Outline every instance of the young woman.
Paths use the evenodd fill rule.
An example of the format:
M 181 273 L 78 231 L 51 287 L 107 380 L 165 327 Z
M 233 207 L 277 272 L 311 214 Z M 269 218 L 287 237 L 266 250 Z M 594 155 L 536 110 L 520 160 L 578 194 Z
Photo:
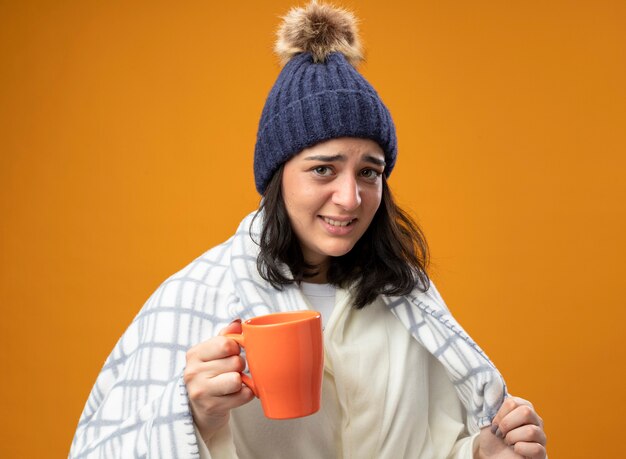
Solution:
M 153 294 L 108 358 L 83 412 L 70 453 L 72 457 L 249 457 L 294 458 L 361 457 L 382 458 L 546 458 L 543 423 L 528 401 L 507 395 L 503 380 L 489 359 L 454 320 L 426 274 L 428 251 L 423 235 L 413 221 L 395 205 L 386 181 L 394 166 L 397 153 L 394 123 L 377 93 L 353 66 L 362 58 L 354 18 L 349 12 L 313 2 L 308 7 L 291 10 L 281 28 L 277 48 L 286 63 L 269 95 L 260 122 L 254 161 L 256 187 L 263 197 L 259 211 L 247 216 L 231 239 L 209 251 L 169 279 Z M 242 384 L 241 375 L 245 365 L 238 344 L 224 335 L 241 332 L 240 320 L 270 312 L 316 308 L 323 314 L 325 351 L 322 408 L 313 416 L 285 421 L 266 420 L 251 390 Z

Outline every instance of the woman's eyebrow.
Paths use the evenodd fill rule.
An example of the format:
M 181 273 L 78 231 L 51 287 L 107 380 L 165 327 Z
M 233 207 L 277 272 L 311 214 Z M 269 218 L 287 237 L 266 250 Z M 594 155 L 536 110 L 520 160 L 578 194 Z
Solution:
M 366 155 L 364 158 L 365 161 L 372 163 L 379 166 L 384 167 L 386 166 L 386 162 L 383 160 L 374 156 Z
M 332 162 L 337 161 L 346 162 L 346 156 L 341 154 L 335 155 L 317 155 L 309 156 L 303 159 L 313 161 Z M 365 155 L 363 158 L 364 161 L 377 165 L 381 167 L 385 167 L 386 163 L 385 161 L 376 157 L 369 155 Z
M 340 161 L 346 161 L 346 157 L 344 155 L 338 154 L 336 155 L 329 156 L 325 155 L 319 155 L 309 156 L 303 159 L 306 159 L 304 160 L 319 161 L 327 162 Z

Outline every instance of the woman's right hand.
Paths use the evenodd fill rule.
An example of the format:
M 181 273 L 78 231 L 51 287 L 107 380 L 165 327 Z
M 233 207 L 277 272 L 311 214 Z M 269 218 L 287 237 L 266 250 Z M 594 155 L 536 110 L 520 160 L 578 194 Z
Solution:
M 223 335 L 231 333 L 241 333 L 241 322 L 236 320 L 220 331 L 219 335 L 201 343 L 189 349 L 186 355 L 186 367 L 183 375 L 189 398 L 194 421 L 206 444 L 214 433 L 228 423 L 230 410 L 249 402 L 254 398 L 253 390 L 242 384 L 241 373 L 245 367 L 245 363 L 240 354 L 240 347 L 235 341 Z

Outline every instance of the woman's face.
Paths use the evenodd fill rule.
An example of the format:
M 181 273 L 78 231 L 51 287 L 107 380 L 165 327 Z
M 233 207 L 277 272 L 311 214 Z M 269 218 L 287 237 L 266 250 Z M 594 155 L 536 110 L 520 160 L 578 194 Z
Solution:
M 382 190 L 382 176 L 385 164 L 383 151 L 377 143 L 371 140 L 356 138 L 339 138 L 326 141 L 304 150 L 285 163 L 283 171 L 282 191 L 287 212 L 293 229 L 299 240 L 305 261 L 312 264 L 324 266 L 329 257 L 336 257 L 348 253 L 365 232 L 372 220 L 381 202 Z

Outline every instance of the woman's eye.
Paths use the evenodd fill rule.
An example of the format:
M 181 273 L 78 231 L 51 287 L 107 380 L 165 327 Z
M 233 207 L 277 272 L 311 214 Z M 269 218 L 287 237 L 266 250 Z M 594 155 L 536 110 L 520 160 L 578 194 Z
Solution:
M 362 171 L 361 172 L 361 176 L 368 179 L 374 179 L 378 178 L 381 174 L 381 173 L 373 169 L 366 169 Z
M 313 169 L 314 173 L 320 176 L 326 176 L 330 175 L 332 171 L 331 171 L 330 167 L 326 166 L 318 166 Z

